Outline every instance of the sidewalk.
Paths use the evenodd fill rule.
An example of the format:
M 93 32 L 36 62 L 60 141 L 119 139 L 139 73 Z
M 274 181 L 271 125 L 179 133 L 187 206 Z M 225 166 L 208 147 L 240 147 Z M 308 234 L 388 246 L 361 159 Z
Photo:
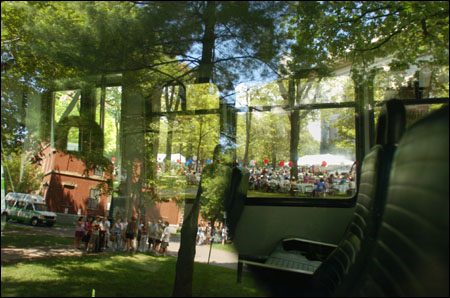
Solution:
M 218 249 L 213 248 L 211 251 L 210 260 L 209 264 L 221 266 L 237 270 L 238 254 Z M 196 248 L 195 262 L 207 263 L 210 250 L 210 245 L 197 245 Z M 168 250 L 170 256 L 177 256 L 180 244 L 178 237 L 172 237 Z

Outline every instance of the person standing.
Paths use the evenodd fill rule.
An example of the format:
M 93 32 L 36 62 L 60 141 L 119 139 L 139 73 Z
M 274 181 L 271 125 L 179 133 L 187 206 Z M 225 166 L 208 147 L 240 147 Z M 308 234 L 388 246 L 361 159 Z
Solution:
M 84 226 L 84 222 L 85 218 L 84 217 L 80 217 L 77 222 L 75 230 L 75 234 L 74 247 L 76 249 L 80 249 L 80 243 L 85 234 Z
M 197 245 L 200 245 L 201 234 L 202 230 L 201 224 L 198 224 L 197 233 L 196 241 Z
M 161 241 L 161 248 L 160 253 L 165 257 L 167 254 L 168 247 L 169 245 L 170 235 L 170 231 L 169 222 L 166 221 L 164 226 L 165 226 L 162 234 Z
M 209 223 L 206 228 L 206 245 L 209 245 L 211 240 L 212 232 L 211 224 Z
M 105 249 L 108 248 L 109 248 L 109 243 L 111 232 L 111 223 L 107 217 L 104 217 L 103 220 L 103 225 L 105 233 L 105 237 L 104 244 Z
M 112 246 L 114 252 L 115 249 L 119 250 L 121 247 L 121 230 L 120 219 L 117 219 L 112 229 L 113 237 L 114 238 Z
M 141 240 L 143 240 L 145 234 L 144 231 L 145 230 L 144 226 L 144 220 L 141 219 L 139 224 L 138 226 L 137 241 L 137 245 L 136 250 L 139 251 L 141 250 Z
M 99 235 L 98 246 L 96 252 L 100 252 L 100 251 L 104 250 L 105 242 L 105 238 L 106 232 L 104 222 L 104 218 L 99 217 L 98 219 L 99 223 Z
M 128 223 L 125 218 L 123 218 L 120 224 L 121 228 L 121 233 L 120 231 L 121 239 L 121 249 L 125 251 L 126 246 L 127 242 L 126 235 L 125 236 L 126 230 Z
M 204 225 L 201 225 L 200 230 L 199 245 L 203 245 L 205 240 L 206 228 Z
M 127 225 L 125 235 L 127 243 L 126 244 L 126 251 L 131 251 L 132 255 L 134 255 L 134 247 L 133 242 L 135 237 L 136 237 L 135 233 L 136 229 L 136 225 L 135 218 L 133 218 L 129 220 Z
M 222 228 L 221 233 L 222 233 L 221 237 L 222 235 L 222 245 L 225 245 L 225 243 L 227 239 L 227 230 L 225 225 L 223 225 Z
M 87 223 L 86 221 L 84 226 L 85 230 L 85 235 L 84 239 L 85 245 L 85 252 L 88 252 L 89 248 L 90 240 L 92 235 L 93 229 L 93 217 L 89 215 Z
M 149 221 L 148 224 L 148 252 L 150 252 L 150 253 L 154 251 L 156 242 L 156 230 L 157 228 L 156 223 L 151 222 L 153 221 Z
M 145 249 L 147 241 L 147 236 L 148 238 L 147 231 L 147 226 L 145 222 L 145 220 L 144 219 L 141 223 L 140 227 L 141 233 L 141 240 L 139 244 L 138 249 L 140 251 L 145 252 Z
M 155 245 L 155 247 L 154 248 L 156 256 L 158 256 L 158 252 L 160 247 L 162 235 L 163 233 L 163 228 L 162 221 L 160 220 L 158 220 L 158 223 L 156 227 Z
M 99 244 L 100 224 L 100 216 L 97 216 L 93 222 L 92 223 L 92 232 L 89 243 L 89 247 L 92 253 L 93 252 L 97 252 L 99 248 Z

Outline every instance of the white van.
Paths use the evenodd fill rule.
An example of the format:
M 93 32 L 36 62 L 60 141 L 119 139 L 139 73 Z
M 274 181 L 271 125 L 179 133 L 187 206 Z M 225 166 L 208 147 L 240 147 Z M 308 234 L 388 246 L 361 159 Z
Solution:
M 2 213 L 2 217 L 6 216 L 6 220 L 12 219 L 16 220 L 20 222 L 27 222 L 33 226 L 40 224 L 45 224 L 50 227 L 54 225 L 57 216 L 56 213 L 48 211 L 45 201 L 41 196 L 32 194 L 19 193 L 9 192 L 6 197 L 6 209 Z

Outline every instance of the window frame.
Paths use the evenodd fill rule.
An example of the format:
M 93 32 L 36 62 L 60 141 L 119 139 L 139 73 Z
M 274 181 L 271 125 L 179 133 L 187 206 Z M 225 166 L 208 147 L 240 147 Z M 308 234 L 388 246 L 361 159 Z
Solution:
M 90 188 L 90 196 L 89 194 L 87 209 L 90 210 L 98 210 L 100 205 L 101 193 L 102 192 L 98 189 L 94 188 Z M 98 194 L 95 194 L 93 195 L 92 191 L 98 192 Z

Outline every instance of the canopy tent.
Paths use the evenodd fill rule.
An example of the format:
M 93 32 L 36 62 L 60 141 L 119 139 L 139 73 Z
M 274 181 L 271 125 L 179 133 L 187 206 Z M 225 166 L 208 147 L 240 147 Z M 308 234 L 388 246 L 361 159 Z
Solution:
M 185 157 L 183 155 L 177 154 L 172 154 L 171 157 L 171 161 L 176 163 L 178 159 L 180 162 L 181 163 L 185 163 L 186 161 Z M 163 162 L 166 157 L 166 154 L 157 154 L 157 162 Z M 181 160 L 180 158 L 181 156 Z
M 340 166 L 346 165 L 351 166 L 354 162 L 345 158 L 345 157 L 337 155 L 327 154 L 321 154 L 317 155 L 306 155 L 302 157 L 299 158 L 297 164 L 300 165 L 321 165 L 325 161 L 327 165 L 342 165 Z

